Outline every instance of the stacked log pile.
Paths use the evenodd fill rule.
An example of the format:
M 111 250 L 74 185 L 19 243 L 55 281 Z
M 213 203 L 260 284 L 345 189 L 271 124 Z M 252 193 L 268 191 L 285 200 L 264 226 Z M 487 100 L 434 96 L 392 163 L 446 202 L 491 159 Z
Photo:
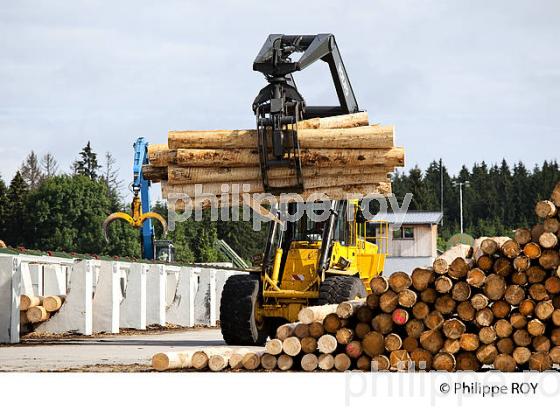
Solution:
M 62 295 L 38 296 L 24 294 L 20 296 L 20 324 L 26 328 L 36 325 L 47 320 L 62 307 L 66 297 Z
M 472 246 L 458 245 L 437 258 L 431 267 L 417 268 L 410 274 L 398 271 L 387 277 L 376 277 L 370 282 L 371 294 L 365 299 L 338 304 L 303 308 L 298 315 L 299 322 L 282 325 L 277 329 L 276 338 L 268 340 L 263 351 L 252 353 L 252 368 L 240 366 L 244 359 L 230 362 L 236 351 L 226 348 L 218 353 L 223 359 L 218 366 L 204 365 L 212 370 L 236 369 L 297 370 L 311 371 L 320 370 L 384 370 L 405 371 L 410 370 L 477 371 L 484 367 L 506 372 L 525 370 L 545 371 L 560 363 L 560 263 L 559 242 L 560 226 L 558 210 L 560 206 L 560 182 L 550 200 L 537 202 L 535 210 L 541 221 L 531 229 L 519 228 L 512 237 L 478 238 Z M 185 365 L 181 358 L 163 353 L 155 368 L 165 370 L 159 363 L 175 363 L 166 368 L 195 367 L 192 363 Z
M 394 146 L 394 131 L 392 126 L 370 125 L 366 111 L 361 113 L 301 121 L 297 123 L 298 140 L 300 145 L 304 188 L 303 197 L 307 198 L 310 194 L 320 192 L 337 199 L 343 198 L 346 193 L 377 194 L 389 194 L 391 190 L 390 178 L 386 175 L 404 164 L 404 150 Z M 167 198 L 170 193 L 186 194 L 193 198 L 196 194 L 195 185 L 200 184 L 200 193 L 219 195 L 223 193 L 222 185 L 237 185 L 242 193 L 260 193 L 264 191 L 261 177 L 256 130 L 217 130 L 213 131 L 169 131 L 168 144 L 150 145 L 148 149 L 149 164 L 143 167 L 144 176 L 154 182 L 162 182 L 163 197 Z M 293 185 L 295 181 L 294 171 L 288 168 L 272 169 L 269 174 L 271 187 Z M 228 195 L 238 195 L 230 190 Z

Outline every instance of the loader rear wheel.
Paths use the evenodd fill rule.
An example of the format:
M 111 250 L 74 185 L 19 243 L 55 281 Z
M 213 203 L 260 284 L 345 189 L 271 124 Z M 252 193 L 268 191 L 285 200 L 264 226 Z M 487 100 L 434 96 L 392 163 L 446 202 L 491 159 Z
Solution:
M 357 298 L 362 298 L 367 296 L 366 290 L 361 280 L 357 277 L 345 276 L 332 276 L 325 279 L 321 285 L 319 290 L 320 292 L 317 302 L 318 305 L 331 304 L 337 304 L 349 300 L 353 300 Z
M 268 324 L 263 318 L 259 319 L 256 311 L 259 303 L 259 278 L 252 275 L 242 274 L 229 277 L 224 286 L 221 297 L 220 314 L 220 324 L 223 337 L 226 343 L 230 345 L 263 345 L 269 335 Z

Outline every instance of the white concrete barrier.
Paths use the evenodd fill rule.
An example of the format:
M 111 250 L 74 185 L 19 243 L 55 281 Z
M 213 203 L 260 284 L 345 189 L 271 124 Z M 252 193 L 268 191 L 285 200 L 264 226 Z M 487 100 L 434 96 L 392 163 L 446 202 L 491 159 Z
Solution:
M 94 264 L 91 260 L 82 260 L 74 264 L 71 269 L 69 290 L 62 308 L 47 321 L 39 325 L 36 329 L 38 332 L 59 333 L 64 333 L 68 332 L 86 335 L 91 335 L 93 326 L 92 319 L 92 302 L 93 296 L 92 283 L 92 279 Z
M 20 339 L 20 313 L 19 309 L 20 297 L 21 275 L 21 259 L 16 256 L 5 256 L 0 259 L 0 302 L 2 305 L 0 308 L 0 343 L 19 343 Z
M 31 283 L 32 283 L 33 295 L 39 296 L 43 296 L 43 287 L 44 265 L 39 263 L 33 263 L 29 264 L 29 268 Z
M 212 268 L 201 268 L 201 271 L 199 275 L 198 287 L 195 298 L 195 324 L 211 326 L 216 326 L 217 320 L 217 313 L 215 301 L 216 297 L 216 269 Z
M 200 275 L 201 268 L 186 267 L 182 267 L 178 275 L 179 277 L 177 282 L 176 291 L 172 302 L 167 309 L 166 317 L 167 323 L 188 327 L 193 327 L 195 324 L 195 299 L 198 287 L 199 273 Z
M 155 325 L 165 326 L 166 322 L 166 287 L 167 273 L 163 264 L 154 264 L 150 266 L 147 276 L 146 286 L 147 290 L 146 307 L 146 321 L 147 325 L 157 324 Z
M 142 263 L 132 263 L 126 274 L 124 297 L 120 307 L 120 328 L 126 328 L 144 330 L 146 329 L 146 308 L 147 292 L 146 288 L 149 265 Z
M 120 283 L 121 274 L 120 267 L 120 263 L 115 261 L 100 261 L 100 268 L 94 295 L 93 300 L 93 332 L 98 333 L 102 332 L 109 333 L 119 333 L 120 313 L 120 303 L 123 298 Z
M 66 272 L 66 267 L 61 265 L 53 264 L 44 265 L 43 272 L 43 291 L 42 295 L 48 296 L 49 295 L 65 295 L 67 292 L 66 285 L 67 281 Z

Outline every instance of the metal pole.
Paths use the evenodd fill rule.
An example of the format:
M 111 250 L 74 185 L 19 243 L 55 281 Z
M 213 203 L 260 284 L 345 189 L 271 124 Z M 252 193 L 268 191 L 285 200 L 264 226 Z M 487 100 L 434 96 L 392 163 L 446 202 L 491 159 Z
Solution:
M 463 183 L 459 183 L 460 193 L 460 231 L 462 235 L 463 233 L 463 204 L 462 189 Z

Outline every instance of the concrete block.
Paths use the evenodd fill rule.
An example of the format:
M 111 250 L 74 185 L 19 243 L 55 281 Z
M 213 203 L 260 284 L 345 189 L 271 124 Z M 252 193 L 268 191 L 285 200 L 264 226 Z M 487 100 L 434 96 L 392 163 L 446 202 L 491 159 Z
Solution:
M 142 330 L 146 329 L 146 290 L 147 278 L 149 267 L 147 264 L 139 263 L 132 263 L 126 277 L 126 286 L 124 290 L 124 297 L 121 303 L 120 310 L 120 328 L 138 329 Z
M 21 278 L 21 283 L 20 290 L 21 294 L 32 295 L 37 295 L 34 290 L 30 270 L 30 263 L 26 262 L 20 262 Z M 36 266 L 38 265 L 33 265 Z
M 167 276 L 166 283 L 166 307 L 169 308 L 173 302 L 176 296 L 180 269 L 173 267 L 173 269 L 166 265 L 165 267 Z
M 167 273 L 164 265 L 158 264 L 150 265 L 150 266 L 147 276 L 147 283 L 146 287 L 147 291 L 146 306 L 146 317 L 147 325 L 157 324 L 158 325 L 165 326 L 166 320 L 166 285 Z
M 19 343 L 20 339 L 20 313 L 19 309 L 20 297 L 21 271 L 21 259 L 16 256 L 7 256 L 0 258 L 0 300 L 1 304 L 0 309 L 0 343 Z
M 64 295 L 67 293 L 66 284 L 67 283 L 66 276 L 66 270 L 63 266 L 55 264 L 44 265 L 43 274 L 43 290 L 45 296 L 52 295 Z
M 64 333 L 68 332 L 86 335 L 91 335 L 93 326 L 92 303 L 93 296 L 92 283 L 92 278 L 94 266 L 93 262 L 89 260 L 82 260 L 73 264 L 70 275 L 70 285 L 65 302 L 60 310 L 47 321 L 38 326 L 36 330 L 39 332 L 58 333 Z
M 44 264 L 39 264 L 33 263 L 35 264 L 29 264 L 30 279 L 32 284 L 33 294 L 39 296 L 43 296 L 43 274 Z
M 167 322 L 176 325 L 188 327 L 193 327 L 195 324 L 195 299 L 197 291 L 199 274 L 201 270 L 200 268 L 186 267 L 182 267 L 180 271 L 174 299 L 167 310 Z
M 120 283 L 120 266 L 119 262 L 111 261 L 100 261 L 100 268 L 96 287 L 93 299 L 93 333 L 103 332 L 108 333 L 119 333 L 120 311 L 120 304 L 122 299 L 122 295 Z
M 216 326 L 217 322 L 216 297 L 216 269 L 212 268 L 201 268 L 201 271 L 199 275 L 199 280 L 198 289 L 195 298 L 195 323 L 210 326 Z

